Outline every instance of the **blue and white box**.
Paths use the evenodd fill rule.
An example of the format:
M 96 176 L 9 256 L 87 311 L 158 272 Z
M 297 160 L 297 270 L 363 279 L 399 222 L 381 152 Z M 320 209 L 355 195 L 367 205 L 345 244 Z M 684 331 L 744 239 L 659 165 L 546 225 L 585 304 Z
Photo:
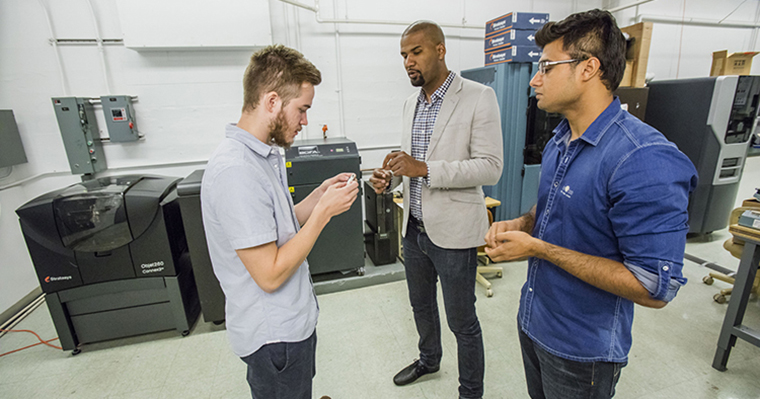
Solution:
M 504 32 L 485 39 L 485 52 L 489 52 L 508 47 L 515 46 L 535 46 L 535 30 L 525 30 L 511 29 Z
M 485 54 L 485 66 L 508 62 L 538 62 L 542 53 L 542 49 L 536 46 L 512 46 L 499 50 L 490 52 Z
M 493 35 L 505 32 L 506 30 L 513 29 L 536 30 L 549 21 L 549 13 L 535 13 L 513 12 L 491 20 L 486 23 L 486 30 L 485 37 L 487 38 Z

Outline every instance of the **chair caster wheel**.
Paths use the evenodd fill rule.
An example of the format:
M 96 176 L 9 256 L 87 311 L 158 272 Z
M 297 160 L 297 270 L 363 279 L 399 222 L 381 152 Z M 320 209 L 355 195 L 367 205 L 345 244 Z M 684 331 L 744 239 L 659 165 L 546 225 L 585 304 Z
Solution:
M 74 356 L 79 355 L 77 354 L 81 353 L 81 349 L 79 348 L 74 348 L 76 349 L 72 350 L 71 355 Z
M 223 324 L 226 321 L 224 320 L 216 320 L 218 321 L 213 321 L 213 324 L 218 326 L 219 325 Z
M 503 273 L 501 272 L 497 272 L 496 275 L 497 278 L 501 278 L 503 277 Z
M 186 330 L 182 331 L 181 335 L 184 337 L 188 336 L 190 333 L 190 331 L 189 330 Z
M 703 277 L 702 282 L 707 285 L 712 285 L 714 282 L 714 278 L 708 275 L 708 276 Z
M 493 292 L 491 289 L 487 289 L 489 290 L 486 290 L 486 296 L 488 297 L 492 297 L 494 293 Z
M 725 304 L 727 301 L 727 299 L 725 295 L 719 294 L 715 294 L 713 297 L 714 301 L 720 304 Z
M 361 267 L 357 269 L 357 275 L 360 276 L 364 276 L 365 274 L 365 268 L 363 267 Z

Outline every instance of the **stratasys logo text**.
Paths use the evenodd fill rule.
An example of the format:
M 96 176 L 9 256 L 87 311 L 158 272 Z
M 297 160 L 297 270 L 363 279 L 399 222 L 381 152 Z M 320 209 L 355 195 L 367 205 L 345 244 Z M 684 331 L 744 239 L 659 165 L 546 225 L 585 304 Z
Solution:
M 48 276 L 43 280 L 47 283 L 58 281 L 72 280 L 72 276 L 68 275 L 70 276 Z

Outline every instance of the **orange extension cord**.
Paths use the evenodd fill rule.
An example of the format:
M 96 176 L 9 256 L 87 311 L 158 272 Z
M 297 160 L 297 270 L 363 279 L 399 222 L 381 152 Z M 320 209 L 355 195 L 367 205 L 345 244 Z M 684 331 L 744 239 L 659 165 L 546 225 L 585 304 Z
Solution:
M 42 344 L 61 350 L 61 347 L 50 344 L 49 342 L 54 341 L 58 339 L 58 337 L 45 341 L 39 335 L 33 331 L 29 330 L 8 330 L 0 329 L 0 332 L 27 332 L 32 334 L 36 336 L 40 342 L 21 348 L 17 349 L 4 353 L 0 354 L 0 357 L 20 351 L 26 349 Z

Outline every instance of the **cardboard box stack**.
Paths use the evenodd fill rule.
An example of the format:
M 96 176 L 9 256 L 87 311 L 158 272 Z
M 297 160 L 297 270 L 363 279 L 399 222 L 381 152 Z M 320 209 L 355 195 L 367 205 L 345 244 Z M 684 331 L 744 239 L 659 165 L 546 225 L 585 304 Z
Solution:
M 710 76 L 737 75 L 749 75 L 751 72 L 752 58 L 760 52 L 741 52 L 728 54 L 727 50 L 713 52 L 713 61 Z
M 646 73 L 651 42 L 653 24 L 650 22 L 641 22 L 633 25 L 621 28 L 622 32 L 628 35 L 629 39 L 629 45 L 626 57 L 626 68 L 621 82 L 619 87 L 645 87 Z
M 538 62 L 543 50 L 535 44 L 535 34 L 549 19 L 549 13 L 533 13 L 513 12 L 486 22 L 485 47 L 485 66 L 506 62 Z

